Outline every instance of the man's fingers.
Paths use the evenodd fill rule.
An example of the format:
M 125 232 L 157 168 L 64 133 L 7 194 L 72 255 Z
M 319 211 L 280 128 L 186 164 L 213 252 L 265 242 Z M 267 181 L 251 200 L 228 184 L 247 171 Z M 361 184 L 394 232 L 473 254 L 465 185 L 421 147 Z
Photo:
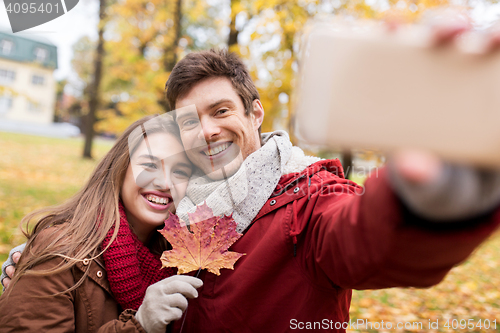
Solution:
M 9 278 L 4 278 L 2 282 L 3 285 L 5 289 L 7 289 L 9 284 L 10 284 L 11 279 Z
M 488 36 L 488 40 L 486 48 L 485 53 L 488 53 L 496 51 L 499 49 L 500 49 L 500 33 L 496 33 Z
M 439 178 L 443 169 L 443 163 L 439 158 L 432 154 L 426 152 L 411 150 L 405 150 L 394 154 L 391 158 L 395 171 L 408 181 L 415 184 L 424 185 L 432 182 Z
M 383 21 L 386 31 L 390 32 L 394 32 L 401 28 L 406 22 L 405 22 L 404 18 L 399 15 L 391 14 L 385 16 Z
M 5 270 L 6 273 L 10 279 L 12 279 L 14 275 L 15 271 L 15 267 L 13 266 L 8 266 Z
M 486 32 L 486 43 L 485 52 L 483 53 L 488 53 L 496 51 L 500 48 L 500 23 L 498 23 L 490 27 Z
M 424 15 L 422 23 L 430 28 L 430 42 L 431 46 L 438 46 L 446 44 L 454 40 L 459 35 L 471 29 L 472 27 L 472 22 L 469 16 L 464 12 L 450 8 L 445 9 L 431 10 Z
M 470 26 L 464 23 L 454 23 L 447 26 L 446 25 L 433 27 L 433 34 L 431 42 L 432 46 L 438 46 L 446 44 L 454 40 L 454 38 L 466 31 L 470 30 Z

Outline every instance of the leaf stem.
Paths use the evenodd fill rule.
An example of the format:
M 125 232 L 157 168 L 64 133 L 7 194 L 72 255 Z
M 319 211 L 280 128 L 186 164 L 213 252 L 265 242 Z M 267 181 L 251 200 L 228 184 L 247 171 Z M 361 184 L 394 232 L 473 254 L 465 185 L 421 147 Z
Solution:
M 188 307 L 187 307 L 184 313 L 183 318 L 182 325 L 181 323 L 180 333 L 182 333 L 184 324 L 187 316 Z M 198 270 L 196 275 L 195 276 L 197 279 L 201 271 L 201 266 Z

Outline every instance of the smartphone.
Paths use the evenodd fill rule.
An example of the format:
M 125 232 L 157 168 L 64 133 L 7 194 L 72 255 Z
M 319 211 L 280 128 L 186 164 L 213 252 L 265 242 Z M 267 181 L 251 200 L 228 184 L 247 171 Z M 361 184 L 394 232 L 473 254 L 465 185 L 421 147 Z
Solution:
M 454 43 L 435 47 L 430 44 L 430 32 L 426 27 L 408 26 L 391 32 L 379 23 L 316 22 L 309 25 L 303 36 L 299 61 L 299 79 L 295 105 L 295 127 L 297 138 L 311 144 L 327 145 L 338 148 L 360 148 L 379 149 L 387 151 L 404 148 L 423 149 L 434 152 L 448 160 L 485 167 L 500 167 L 500 52 L 485 54 L 480 52 L 486 40 L 480 33 L 469 33 Z

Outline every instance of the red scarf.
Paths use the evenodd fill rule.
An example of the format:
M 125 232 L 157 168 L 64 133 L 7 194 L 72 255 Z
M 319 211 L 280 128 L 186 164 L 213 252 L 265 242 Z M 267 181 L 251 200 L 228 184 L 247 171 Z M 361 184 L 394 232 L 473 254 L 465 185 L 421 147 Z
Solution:
M 176 274 L 176 270 L 172 268 L 167 268 L 161 269 L 162 265 L 160 260 L 160 256 L 153 254 L 137 237 L 131 230 L 128 223 L 122 203 L 120 203 L 120 224 L 117 236 L 107 250 L 103 253 L 103 257 L 111 290 L 115 298 L 123 309 L 132 309 L 137 310 L 142 303 L 148 286 L 172 275 Z M 103 249 L 108 245 L 116 227 L 113 226 L 108 232 L 102 244 Z

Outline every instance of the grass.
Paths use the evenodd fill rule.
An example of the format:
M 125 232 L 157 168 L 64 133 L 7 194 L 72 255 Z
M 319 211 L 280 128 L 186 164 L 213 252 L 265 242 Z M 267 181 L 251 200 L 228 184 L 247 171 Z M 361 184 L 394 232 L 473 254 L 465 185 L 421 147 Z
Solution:
M 422 329 L 389 329 L 384 332 L 470 332 L 495 331 L 477 327 L 473 329 L 446 329 L 444 325 L 448 319 L 474 319 L 476 326 L 480 320 L 497 320 L 497 333 L 500 331 L 500 235 L 497 234 L 479 248 L 477 252 L 464 264 L 454 269 L 439 286 L 427 289 L 404 289 L 398 288 L 373 291 L 354 291 L 350 314 L 353 322 L 362 319 L 372 322 L 422 322 Z M 4 261 L 10 248 L 25 241 L 18 227 L 23 216 L 35 209 L 60 203 L 76 192 L 83 184 L 100 158 L 110 149 L 112 143 L 97 141 L 94 146 L 95 160 L 85 160 L 81 158 L 83 143 L 81 139 L 56 139 L 6 133 L 0 132 L 0 144 L 2 155 L 0 159 L 0 262 Z M 428 328 L 429 321 L 439 321 L 439 330 L 433 330 Z M 385 331 L 380 329 L 359 329 L 350 332 L 366 332 Z
M 24 216 L 36 209 L 61 203 L 79 190 L 90 174 L 97 162 L 112 146 L 111 142 L 96 140 L 93 149 L 95 160 L 82 159 L 83 140 L 75 138 L 71 139 L 59 139 L 0 132 L 0 145 L 2 153 L 0 160 L 0 261 L 4 262 L 9 251 L 13 246 L 24 242 L 24 237 L 19 228 L 19 223 Z
M 380 331 L 391 332 L 500 332 L 500 233 L 498 232 L 487 241 L 463 264 L 453 269 L 441 283 L 431 288 L 425 289 L 406 289 L 398 288 L 370 291 L 354 291 L 350 312 L 352 323 L 359 319 L 375 323 L 387 322 L 396 323 L 422 323 L 421 329 L 415 325 L 411 328 L 398 330 L 394 328 L 390 330 L 362 329 L 353 330 L 349 332 L 376 332 Z M 460 328 L 460 320 L 472 319 L 469 324 L 475 323 L 474 328 Z M 438 329 L 429 329 L 429 322 L 438 322 Z M 490 328 L 486 330 L 483 324 L 485 320 L 490 320 Z M 496 319 L 496 329 L 492 329 L 492 323 Z M 478 327 L 480 319 L 482 327 Z M 446 323 L 451 327 L 445 327 Z

